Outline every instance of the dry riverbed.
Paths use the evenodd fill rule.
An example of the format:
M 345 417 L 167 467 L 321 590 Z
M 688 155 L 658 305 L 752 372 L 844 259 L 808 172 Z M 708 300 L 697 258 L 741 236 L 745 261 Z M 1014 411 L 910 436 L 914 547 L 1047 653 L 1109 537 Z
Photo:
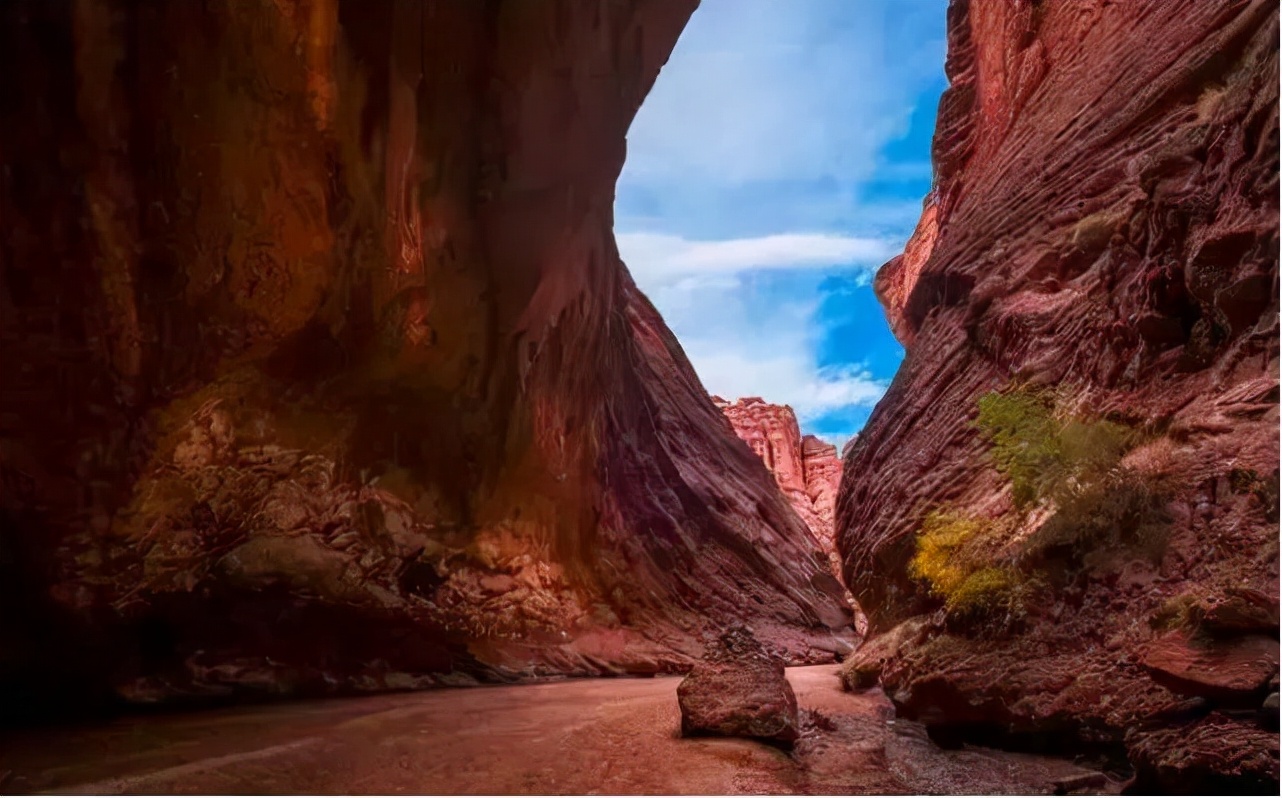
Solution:
M 841 692 L 833 665 L 788 669 L 803 715 L 804 736 L 792 753 L 741 739 L 681 739 L 675 678 L 575 680 L 542 684 L 459 689 L 241 707 L 192 713 L 131 717 L 97 725 L 30 731 L 0 738 L 0 792 L 119 793 L 614 793 L 824 793 L 1045 793 L 1067 779 L 1102 785 L 1097 775 L 1066 760 L 972 748 L 945 752 L 931 743 L 920 725 L 894 719 L 889 703 L 878 691 L 857 695 Z

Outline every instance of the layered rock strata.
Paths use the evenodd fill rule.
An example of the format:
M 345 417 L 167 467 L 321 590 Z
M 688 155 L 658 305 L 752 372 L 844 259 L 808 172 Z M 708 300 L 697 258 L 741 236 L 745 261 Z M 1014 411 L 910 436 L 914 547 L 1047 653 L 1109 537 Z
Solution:
M 906 252 L 883 267 L 874 284 L 907 354 L 902 368 L 847 458 L 836 520 L 847 582 L 878 633 L 913 624 L 849 669 L 854 682 L 879 678 L 901 712 L 936 726 L 1023 745 L 1097 747 L 1129 756 L 1142 789 L 1277 789 L 1277 736 L 1252 720 L 1277 665 L 1277 623 L 1240 605 L 1230 626 L 1214 622 L 1215 611 L 1247 593 L 1276 610 L 1278 595 L 1278 5 L 1264 0 L 1144 3 L 954 2 L 948 8 L 948 89 L 941 99 L 934 145 L 935 184 Z M 1034 497 L 1036 512 L 1024 513 L 993 458 L 993 443 L 973 424 L 980 398 L 1014 390 L 1055 396 L 1060 419 L 1107 420 L 1129 435 L 1131 449 L 1117 469 L 1143 488 L 1144 524 L 1122 515 L 1108 533 L 1143 534 L 1146 552 L 1125 544 L 1073 551 L 1073 540 L 1062 540 L 1050 563 L 1029 561 L 1029 543 L 1050 528 L 1079 531 L 1096 522 L 1065 523 L 1066 505 Z M 992 542 L 993 589 L 1022 578 L 1029 597 L 996 628 L 962 620 L 911 566 L 925 519 L 940 508 L 1006 533 Z
M 685 669 L 699 654 L 702 630 L 744 620 L 793 661 L 832 660 L 850 616 L 806 532 L 757 461 L 727 430 L 673 337 L 621 264 L 611 232 L 614 184 L 624 159 L 626 129 L 697 2 L 690 0 L 499 2 L 312 0 L 145 4 L 98 0 L 53 3 L 19 0 L 0 7 L 0 64 L 8 76 L 1 91 L 0 338 L 7 377 L 0 392 L 0 696 L 48 711 L 49 704 L 400 688 L 473 679 Z

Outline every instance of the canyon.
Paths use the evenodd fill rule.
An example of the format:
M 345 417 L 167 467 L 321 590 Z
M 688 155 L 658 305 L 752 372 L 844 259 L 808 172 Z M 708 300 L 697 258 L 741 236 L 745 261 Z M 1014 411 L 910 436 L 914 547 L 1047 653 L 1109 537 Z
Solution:
M 843 451 L 801 432 L 790 407 L 709 396 L 674 336 L 632 279 L 613 242 L 613 201 L 629 126 L 698 0 L 488 2 L 320 0 L 137 4 L 114 0 L 0 3 L 0 84 L 0 347 L 8 376 L 0 390 L 0 724 L 21 729 L 0 747 L 0 790 L 240 791 L 248 778 L 279 791 L 649 791 L 1277 791 L 1278 780 L 1278 3 L 1272 0 L 1143 3 L 950 0 L 946 76 L 933 145 L 934 187 L 905 251 L 880 269 L 873 284 L 907 357 L 864 429 Z M 792 685 L 801 714 L 792 753 L 741 740 L 681 739 L 676 684 L 730 627 L 746 629 Z M 52 753 L 74 742 L 98 751 L 70 765 Z M 515 754 L 499 757 L 485 736 L 503 725 Z M 100 726 L 56 725 L 106 713 L 125 716 Z M 646 768 L 626 764 L 639 748 L 656 752 Z

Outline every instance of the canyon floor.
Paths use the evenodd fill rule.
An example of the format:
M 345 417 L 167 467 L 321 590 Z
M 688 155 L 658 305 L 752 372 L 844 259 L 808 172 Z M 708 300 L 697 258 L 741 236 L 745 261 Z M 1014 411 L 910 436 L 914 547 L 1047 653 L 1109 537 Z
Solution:
M 978 793 L 1047 793 L 1079 784 L 1092 791 L 1116 791 L 1102 774 L 1066 760 L 976 748 L 945 751 L 932 744 L 919 724 L 894 719 L 890 704 L 880 692 L 842 693 L 834 665 L 788 669 L 803 715 L 804 736 L 791 753 L 747 740 L 679 737 L 678 678 L 570 680 L 543 684 L 471 688 L 241 707 L 199 712 L 128 717 L 101 724 L 31 731 L 0 740 L 0 791 L 8 793 L 398 793 L 471 794 Z

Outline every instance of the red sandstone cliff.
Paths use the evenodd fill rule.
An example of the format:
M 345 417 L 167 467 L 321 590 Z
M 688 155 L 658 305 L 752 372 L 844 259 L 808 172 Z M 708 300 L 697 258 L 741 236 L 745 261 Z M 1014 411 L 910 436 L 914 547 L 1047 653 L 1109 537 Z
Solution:
M 732 403 L 714 395 L 713 401 L 728 418 L 736 434 L 761 458 L 794 509 L 806 524 L 836 576 L 841 579 L 841 561 L 836 549 L 834 531 L 835 502 L 841 477 L 841 464 L 836 448 L 812 435 L 802 436 L 795 414 L 789 406 L 770 404 L 757 397 L 740 398 Z
M 762 640 L 798 659 L 832 658 L 850 617 L 804 530 L 750 453 L 731 437 L 673 337 L 620 263 L 611 232 L 614 183 L 623 162 L 626 129 L 697 0 L 497 2 L 314 0 L 139 4 L 107 0 L 29 1 L 0 7 L 0 155 L 4 164 L 0 196 L 0 332 L 6 376 L 0 395 L 0 697 L 132 698 L 404 688 L 447 680 L 683 668 L 708 629 L 748 620 Z
M 1278 523 L 1278 6 L 1267 0 L 1128 2 L 952 2 L 948 11 L 950 87 L 941 99 L 934 145 L 935 187 L 906 252 L 883 267 L 875 283 L 895 332 L 908 348 L 904 365 L 847 458 L 837 517 L 848 585 L 880 633 L 851 664 L 882 682 L 902 713 L 926 720 L 941 735 L 951 730 L 1033 745 L 1100 747 L 1128 755 L 1143 789 L 1273 789 L 1277 787 L 1277 733 L 1257 727 L 1252 714 L 1277 683 Z M 1118 467 L 1153 488 L 1142 509 L 1154 518 L 1152 559 L 1120 546 L 1085 552 L 1074 567 L 1029 566 L 1018 553 L 1066 508 L 1046 502 L 991 554 L 1001 573 L 1039 579 L 1024 586 L 1035 594 L 1001 630 L 985 629 L 953 618 L 907 568 L 926 513 L 943 505 L 993 524 L 1018 516 L 985 441 L 972 423 L 980 396 L 1014 387 L 1057 386 L 1060 403 L 1081 418 L 1109 419 L 1146 441 Z M 1136 521 L 1121 517 L 1107 534 L 1122 534 Z

